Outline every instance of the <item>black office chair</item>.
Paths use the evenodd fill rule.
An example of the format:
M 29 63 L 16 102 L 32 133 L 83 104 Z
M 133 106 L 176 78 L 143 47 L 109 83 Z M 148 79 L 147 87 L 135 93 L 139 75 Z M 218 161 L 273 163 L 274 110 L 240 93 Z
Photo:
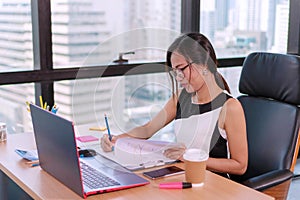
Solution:
M 248 167 L 244 175 L 240 176 L 232 176 L 233 179 L 245 185 L 257 190 L 263 190 L 284 182 L 292 178 L 293 174 L 292 164 L 297 159 L 297 155 L 293 155 L 297 152 L 300 118 L 299 110 L 300 100 L 300 57 L 291 55 L 268 53 L 252 53 L 244 60 L 239 86 L 239 90 L 243 95 L 238 98 L 241 103 L 245 113 L 247 129 L 248 147 L 248 154 L 249 156 Z

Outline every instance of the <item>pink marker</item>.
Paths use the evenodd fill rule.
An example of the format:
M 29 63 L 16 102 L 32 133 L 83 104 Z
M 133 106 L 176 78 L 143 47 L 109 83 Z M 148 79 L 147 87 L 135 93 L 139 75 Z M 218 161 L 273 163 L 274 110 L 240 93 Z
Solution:
M 164 189 L 180 189 L 191 188 L 192 186 L 192 184 L 188 182 L 169 182 L 165 183 L 161 183 L 159 184 L 159 188 Z

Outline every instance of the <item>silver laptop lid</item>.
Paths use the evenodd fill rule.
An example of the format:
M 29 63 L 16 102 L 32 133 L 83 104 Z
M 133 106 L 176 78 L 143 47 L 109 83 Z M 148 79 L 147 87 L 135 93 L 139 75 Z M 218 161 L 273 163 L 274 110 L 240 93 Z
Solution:
M 84 197 L 82 181 L 77 149 L 74 132 L 73 123 L 55 114 L 45 110 L 35 105 L 30 104 L 30 109 L 38 154 L 41 168 L 56 178 L 68 187 L 81 196 Z

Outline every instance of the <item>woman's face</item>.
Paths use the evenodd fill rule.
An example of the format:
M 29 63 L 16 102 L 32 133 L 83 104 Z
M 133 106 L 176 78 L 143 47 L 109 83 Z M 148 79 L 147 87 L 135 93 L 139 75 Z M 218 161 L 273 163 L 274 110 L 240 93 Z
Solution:
M 188 61 L 181 55 L 175 52 L 173 52 L 171 56 L 171 58 L 172 70 L 177 74 L 175 78 L 179 83 L 181 86 L 185 88 L 187 92 L 191 93 L 195 92 L 199 90 L 203 87 L 204 83 L 204 81 L 200 72 L 200 67 L 198 67 L 193 63 Z

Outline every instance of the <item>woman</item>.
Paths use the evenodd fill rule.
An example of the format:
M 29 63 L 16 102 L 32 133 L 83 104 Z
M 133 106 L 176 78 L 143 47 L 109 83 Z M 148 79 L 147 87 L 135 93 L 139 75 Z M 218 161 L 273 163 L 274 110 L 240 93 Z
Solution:
M 201 146 L 209 151 L 209 158 L 207 162 L 207 169 L 225 176 L 229 177 L 230 174 L 241 175 L 246 171 L 248 158 L 246 131 L 245 119 L 243 110 L 238 100 L 229 95 L 229 89 L 227 84 L 223 78 L 217 71 L 217 59 L 213 47 L 207 38 L 203 35 L 199 33 L 188 33 L 180 36 L 170 46 L 167 53 L 167 65 L 172 68 L 171 73 L 176 82 L 180 84 L 183 89 L 178 92 L 177 85 L 172 98 L 168 101 L 163 109 L 150 121 L 144 125 L 133 129 L 127 133 L 122 134 L 118 136 L 113 136 L 111 142 L 105 134 L 101 140 L 101 145 L 104 151 L 111 151 L 114 144 L 117 139 L 123 137 L 130 137 L 147 139 L 174 119 L 174 127 L 177 140 L 184 144 L 183 146 L 175 147 L 165 150 L 164 155 L 169 158 L 182 160 L 182 156 L 186 148 L 197 147 Z

